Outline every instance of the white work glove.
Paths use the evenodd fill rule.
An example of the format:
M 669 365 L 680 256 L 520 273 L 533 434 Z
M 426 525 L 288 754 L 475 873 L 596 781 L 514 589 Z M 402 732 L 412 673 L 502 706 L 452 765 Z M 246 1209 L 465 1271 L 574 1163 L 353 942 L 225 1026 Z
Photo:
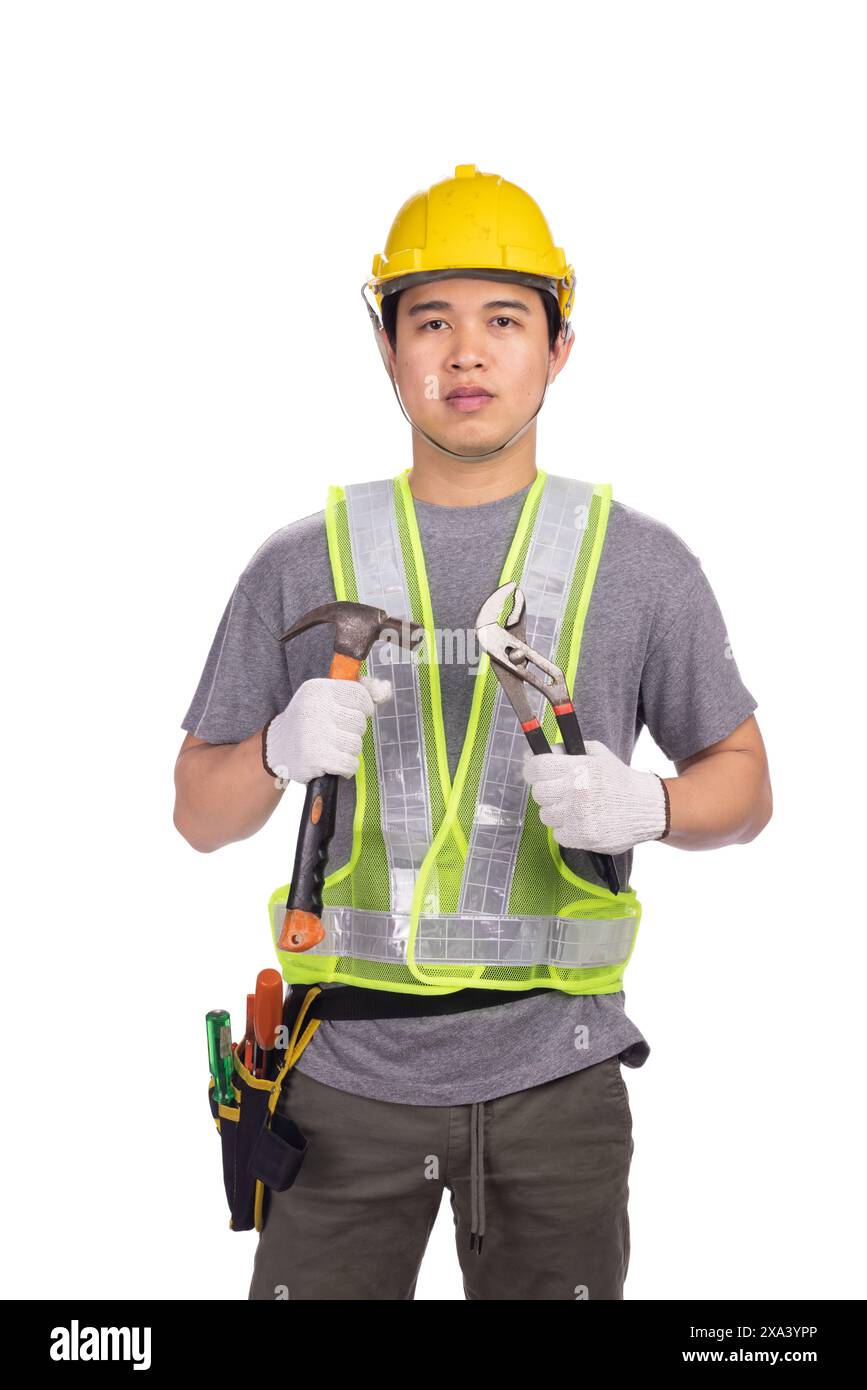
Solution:
M 621 853 L 644 841 L 663 838 L 668 833 L 667 792 L 658 774 L 632 769 L 602 743 L 596 740 L 586 740 L 586 755 L 565 754 L 562 744 L 555 744 L 551 753 L 536 755 L 527 749 L 522 772 L 540 809 L 540 821 L 550 828 L 555 839 L 561 846 L 611 854 Z
M 290 781 L 305 783 L 328 772 L 351 778 L 360 766 L 363 734 L 376 705 L 392 697 L 393 687 L 390 681 L 362 675 L 358 680 L 327 677 L 309 679 L 303 682 L 285 709 L 270 720 L 263 730 L 263 762 L 266 770 L 284 786 Z

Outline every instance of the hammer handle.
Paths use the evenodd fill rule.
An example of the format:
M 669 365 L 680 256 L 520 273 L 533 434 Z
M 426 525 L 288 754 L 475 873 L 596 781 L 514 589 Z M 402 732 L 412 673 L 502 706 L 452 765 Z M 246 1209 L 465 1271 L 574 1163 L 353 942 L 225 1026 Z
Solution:
M 322 891 L 327 869 L 329 848 L 335 829 L 339 774 L 327 773 L 310 781 L 307 785 L 284 924 L 278 944 L 283 949 L 297 952 L 309 949 L 325 937 L 320 921 L 322 910 Z M 334 652 L 328 676 L 335 679 L 356 680 L 361 664 L 361 660 Z
M 329 677 L 337 679 L 356 680 L 362 663 L 359 659 L 335 652 L 332 658 L 331 666 L 329 670 Z
M 321 917 L 322 908 L 322 891 L 327 865 L 329 847 L 335 828 L 338 785 L 338 774 L 327 773 L 308 782 L 297 844 L 290 891 L 287 903 L 287 912 L 296 909 Z

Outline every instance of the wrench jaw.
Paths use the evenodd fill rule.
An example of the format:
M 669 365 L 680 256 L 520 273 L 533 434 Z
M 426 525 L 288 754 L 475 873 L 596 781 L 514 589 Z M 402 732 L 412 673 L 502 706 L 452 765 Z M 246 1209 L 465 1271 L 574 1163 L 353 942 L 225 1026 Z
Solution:
M 525 646 L 526 630 L 526 619 L 524 595 L 515 582 L 511 581 L 498 589 L 485 600 L 477 615 L 476 634 L 480 645 L 500 668 L 517 675 L 521 666 L 521 650 Z M 501 620 L 500 614 L 511 596 L 513 603 L 507 616 Z M 512 664 L 514 656 L 518 658 L 516 664 Z
M 502 631 L 503 627 L 514 628 L 525 616 L 525 602 L 523 593 L 515 581 L 509 581 L 491 594 L 483 603 L 477 615 L 476 624 L 477 632 L 481 629 L 496 628 Z M 508 599 L 513 596 L 513 603 L 508 615 L 501 624 L 500 615 Z
M 531 650 L 526 643 L 526 610 L 524 594 L 515 582 L 511 581 L 497 590 L 483 603 L 477 618 L 476 634 L 480 645 L 488 654 L 496 675 L 524 730 L 531 737 L 529 730 L 536 727 L 538 723 L 527 698 L 526 685 L 534 683 L 526 680 L 527 653 Z M 499 616 L 511 595 L 514 599 L 510 612 L 501 622 Z
M 478 613 L 476 633 L 479 643 L 493 661 L 519 679 L 529 684 L 542 693 L 554 705 L 567 703 L 569 699 L 564 675 L 561 669 L 528 645 L 526 641 L 526 612 L 523 592 L 512 582 L 498 590 L 487 599 Z M 503 626 L 497 620 L 510 591 L 515 593 L 515 604 Z M 539 674 L 530 667 L 539 668 Z

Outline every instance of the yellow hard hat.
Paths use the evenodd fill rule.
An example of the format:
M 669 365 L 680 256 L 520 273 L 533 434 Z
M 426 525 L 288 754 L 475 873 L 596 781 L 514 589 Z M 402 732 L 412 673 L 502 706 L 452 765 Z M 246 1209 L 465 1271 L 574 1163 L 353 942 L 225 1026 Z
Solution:
M 410 196 L 399 209 L 388 235 L 384 251 L 373 256 L 372 275 L 361 291 L 373 291 L 380 311 L 383 296 L 413 284 L 447 277 L 457 271 L 530 285 L 553 294 L 560 308 L 564 337 L 568 334 L 568 320 L 574 297 L 574 268 L 567 263 L 563 249 L 555 246 L 547 221 L 535 200 L 521 188 L 498 175 L 478 171 L 474 164 L 457 165 L 454 175 Z M 365 294 L 369 312 L 374 314 Z

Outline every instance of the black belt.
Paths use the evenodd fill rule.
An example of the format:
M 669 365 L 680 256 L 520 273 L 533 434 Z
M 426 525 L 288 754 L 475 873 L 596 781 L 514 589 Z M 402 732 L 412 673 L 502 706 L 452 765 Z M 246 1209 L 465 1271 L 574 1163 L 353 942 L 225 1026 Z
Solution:
M 328 1021 L 397 1018 L 450 1015 L 552 993 L 550 987 L 543 986 L 521 991 L 464 988 L 447 995 L 429 996 L 401 993 L 347 985 L 334 988 L 321 989 L 304 1018 L 316 1018 Z M 291 1028 L 309 990 L 318 986 L 294 984 L 284 1006 L 284 1023 Z

